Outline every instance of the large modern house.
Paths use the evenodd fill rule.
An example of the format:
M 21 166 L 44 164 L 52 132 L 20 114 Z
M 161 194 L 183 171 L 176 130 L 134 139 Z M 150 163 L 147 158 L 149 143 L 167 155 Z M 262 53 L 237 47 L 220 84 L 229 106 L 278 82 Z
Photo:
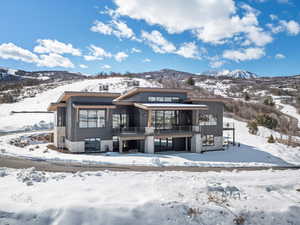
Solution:
M 53 111 L 55 116 L 54 139 L 54 145 L 58 148 L 62 148 L 74 153 L 105 152 L 110 151 L 125 152 L 134 151 L 148 153 L 153 153 L 163 151 L 179 151 L 200 152 L 212 150 L 219 150 L 223 148 L 223 103 L 222 99 L 216 98 L 196 98 L 188 97 L 188 90 L 178 89 L 152 88 L 135 88 L 123 94 L 102 92 L 64 92 L 60 97 L 56 103 L 51 103 L 47 110 Z

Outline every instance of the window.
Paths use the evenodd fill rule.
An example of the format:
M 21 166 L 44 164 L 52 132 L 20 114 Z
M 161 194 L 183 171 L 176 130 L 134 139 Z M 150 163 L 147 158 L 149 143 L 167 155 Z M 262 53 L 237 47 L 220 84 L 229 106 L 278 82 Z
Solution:
M 214 146 L 214 135 L 204 135 L 202 138 L 202 145 L 205 146 Z
M 217 117 L 215 115 L 211 114 L 205 114 L 200 112 L 199 117 L 199 125 L 217 125 Z
M 171 129 L 175 126 L 178 126 L 179 124 L 179 111 L 152 111 L 152 118 L 153 126 L 157 129 Z
M 79 127 L 82 128 L 100 128 L 105 127 L 105 110 L 79 110 Z
M 121 114 L 113 114 L 113 119 L 112 124 L 113 128 L 121 128 L 119 127 L 123 128 L 128 126 L 128 115 L 124 113 L 119 113 Z
M 167 97 L 157 96 L 149 96 L 148 99 L 149 102 L 180 102 L 180 98 L 178 97 L 171 96 L 169 97 L 165 96 Z

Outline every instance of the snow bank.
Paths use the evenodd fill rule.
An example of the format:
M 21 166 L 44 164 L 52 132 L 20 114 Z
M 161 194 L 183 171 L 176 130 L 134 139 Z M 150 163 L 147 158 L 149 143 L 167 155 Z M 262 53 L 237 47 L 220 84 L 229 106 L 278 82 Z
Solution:
M 213 225 L 218 224 L 229 225 L 242 221 L 246 224 L 280 225 L 287 224 L 300 224 L 300 209 L 299 205 L 300 197 L 298 190 L 300 177 L 299 171 L 273 171 L 247 172 L 196 173 L 178 172 L 161 172 L 157 173 L 151 172 L 142 173 L 124 172 L 88 172 L 75 174 L 55 173 L 45 173 L 47 180 L 43 182 L 35 182 L 29 186 L 17 177 L 21 173 L 31 177 L 34 169 L 20 170 L 6 169 L 7 176 L 0 177 L 0 224 L 31 225 L 62 224 L 66 225 L 83 224 L 91 225 L 96 224 L 125 225 L 146 224 L 150 225 L 163 224 L 181 225 L 186 224 L 200 224 Z

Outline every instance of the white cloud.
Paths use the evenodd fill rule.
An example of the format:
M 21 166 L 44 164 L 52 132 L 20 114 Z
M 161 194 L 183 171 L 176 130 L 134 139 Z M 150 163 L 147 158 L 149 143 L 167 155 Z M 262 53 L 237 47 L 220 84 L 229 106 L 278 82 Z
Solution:
M 219 44 L 223 44 L 229 39 L 237 35 L 242 35 L 257 45 L 262 46 L 272 41 L 272 37 L 261 28 L 257 19 L 258 11 L 246 4 L 242 4 L 241 7 L 244 11 L 243 16 L 239 16 L 237 8 L 233 0 L 203 1 L 205 0 L 189 0 L 189 4 L 181 0 L 150 0 L 129 0 L 125 1 L 121 0 L 114 0 L 117 6 L 116 10 L 118 14 L 128 16 L 134 19 L 143 20 L 152 25 L 157 24 L 162 26 L 170 33 L 181 33 L 185 31 L 192 31 L 198 39 L 208 43 Z M 263 40 L 259 40 L 258 36 L 262 36 Z
M 88 61 L 99 60 L 103 60 L 105 58 L 111 58 L 112 56 L 113 55 L 109 52 L 107 52 L 102 48 L 94 45 L 90 45 L 89 47 L 90 53 L 89 55 L 85 55 L 84 58 L 84 59 Z
M 44 39 L 40 39 L 36 41 L 40 44 L 34 48 L 34 52 L 39 53 L 48 53 L 67 54 L 71 54 L 75 56 L 80 56 L 81 54 L 80 50 L 73 47 L 72 44 L 68 43 L 68 44 L 63 43 L 56 40 Z
M 297 24 L 297 22 L 293 20 L 287 21 L 281 20 L 280 23 L 286 30 L 289 33 L 287 34 L 294 35 L 298 35 L 300 31 L 300 26 L 298 22 Z
M 67 58 L 55 53 L 51 53 L 48 55 L 42 55 L 41 54 L 40 59 L 37 64 L 38 66 L 53 67 L 61 67 L 70 68 L 74 68 L 74 64 Z
M 38 66 L 51 67 L 58 67 L 73 68 L 74 66 L 72 62 L 67 58 L 55 53 L 51 53 L 47 55 L 41 55 L 39 56 L 35 54 L 30 51 L 17 46 L 15 44 L 11 43 L 5 43 L 0 45 L 0 58 L 7 59 L 12 59 L 30 63 L 34 63 Z
M 265 53 L 264 49 L 260 48 L 246 48 L 248 49 L 238 50 L 225 50 L 223 53 L 223 57 L 227 59 L 233 60 L 237 62 L 242 61 L 250 60 L 259 59 L 265 55 Z
M 132 48 L 131 51 L 131 53 L 141 53 L 141 50 L 136 48 Z
M 91 31 L 101 33 L 105 35 L 110 35 L 112 34 L 118 37 L 118 38 L 122 38 L 135 39 L 135 35 L 132 29 L 128 27 L 126 23 L 122 21 L 114 19 L 115 20 L 110 21 L 110 23 L 106 24 L 105 24 L 102 22 L 97 20 L 95 21 L 93 26 L 90 29 Z
M 7 59 L 19 60 L 24 62 L 33 63 L 37 62 L 39 57 L 28 50 L 19 47 L 12 43 L 4 43 L 0 45 L 0 58 Z
M 271 24 L 267 24 L 267 25 L 271 30 L 274 33 L 278 33 L 286 31 L 289 35 L 293 35 L 294 36 L 299 34 L 300 32 L 300 27 L 299 23 L 293 20 L 288 21 L 284 20 L 280 20 L 277 25 Z
M 277 53 L 275 56 L 276 59 L 282 59 L 286 58 L 286 56 L 280 53 Z
M 197 45 L 193 42 L 186 42 L 181 45 L 179 49 L 176 53 L 179 55 L 184 56 L 182 57 L 189 58 L 198 59 L 200 58 L 199 53 L 199 51 Z
M 142 61 L 145 63 L 151 62 L 152 61 L 148 58 L 146 58 Z
M 218 68 L 224 65 L 225 63 L 226 62 L 221 60 L 219 61 L 211 61 L 210 63 L 210 67 L 214 68 Z
M 158 31 L 156 30 L 151 31 L 153 32 L 142 31 L 141 35 L 144 41 L 152 48 L 154 52 L 163 54 L 168 53 L 176 54 L 182 56 L 186 58 L 200 59 L 200 52 L 197 45 L 193 42 L 186 42 L 184 43 L 178 48 L 171 42 L 165 39 L 162 34 Z
M 103 69 L 111 69 L 111 66 L 106 64 L 101 67 Z
M 89 67 L 83 64 L 80 64 L 79 67 L 83 69 L 85 69 Z
M 176 48 L 174 44 L 166 40 L 159 31 L 155 30 L 151 31 L 153 32 L 142 31 L 141 37 L 142 35 L 142 37 L 146 42 L 153 50 L 154 52 L 159 53 L 171 53 L 176 51 Z
M 111 26 L 107 24 L 105 24 L 102 22 L 97 20 L 93 23 L 95 24 L 90 28 L 91 31 L 101 33 L 107 35 L 108 35 L 112 34 L 113 30 Z
M 116 61 L 121 62 L 125 60 L 128 56 L 125 52 L 118 52 L 117 55 L 116 53 L 114 57 Z
M 278 16 L 273 14 L 270 14 L 271 21 L 272 20 L 277 20 L 278 18 Z

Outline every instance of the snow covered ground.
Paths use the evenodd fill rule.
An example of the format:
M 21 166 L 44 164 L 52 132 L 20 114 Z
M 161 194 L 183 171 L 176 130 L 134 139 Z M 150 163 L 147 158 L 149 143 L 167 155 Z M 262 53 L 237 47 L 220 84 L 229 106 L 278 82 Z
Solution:
M 16 134 L 0 137 L 0 154 L 4 155 L 22 157 L 33 159 L 46 160 L 54 162 L 76 163 L 91 164 L 111 165 L 115 164 L 119 165 L 154 166 L 191 166 L 214 167 L 267 166 L 279 166 L 300 165 L 300 148 L 289 147 L 285 145 L 277 143 L 272 144 L 267 143 L 267 139 L 272 133 L 275 137 L 280 135 L 266 128 L 260 127 L 258 135 L 252 135 L 248 133 L 248 129 L 246 123 L 227 118 L 225 118 L 225 122 L 234 122 L 236 130 L 236 138 L 237 142 L 242 143 L 240 147 L 237 146 L 226 148 L 225 151 L 206 152 L 202 154 L 197 153 L 173 152 L 169 152 L 157 154 L 134 153 L 128 154 L 111 153 L 103 154 L 67 154 L 47 149 L 48 144 L 34 143 L 23 148 L 12 145 L 9 142 L 13 139 L 24 135 L 23 139 L 35 133 L 20 134 Z
M 125 82 L 129 80 L 134 80 L 139 81 L 139 85 L 142 87 L 156 87 L 160 85 L 143 79 L 133 79 L 117 77 L 113 77 L 115 78 L 99 79 L 83 80 L 75 82 L 70 84 L 64 85 L 58 87 L 44 92 L 39 94 L 32 98 L 26 98 L 17 103 L 7 104 L 0 104 L 0 132 L 16 131 L 25 130 L 33 130 L 44 129 L 52 127 L 53 123 L 53 114 L 15 114 L 11 115 L 10 112 L 13 111 L 46 111 L 48 106 L 51 102 L 55 102 L 64 91 L 80 91 L 99 92 L 99 85 L 109 85 L 109 92 L 113 92 L 120 93 L 130 89 Z
M 293 117 L 297 119 L 298 121 L 298 126 L 300 129 L 300 115 L 297 111 L 295 107 L 291 105 L 281 103 L 281 100 L 275 100 L 276 105 L 281 106 L 281 107 L 280 111 L 285 114 Z
M 246 224 L 280 225 L 293 224 L 300 224 L 300 171 L 274 171 L 270 170 L 253 172 L 215 172 L 199 173 L 177 172 L 89 172 L 72 174 L 60 173 L 50 173 L 38 172 L 33 169 L 19 170 L 0 168 L 0 224 L 21 225 L 46 225 L 50 224 L 77 225 L 92 225 L 96 224 L 125 225 L 143 224 L 147 225 L 168 224 L 176 225 L 191 224 L 219 225 Z

